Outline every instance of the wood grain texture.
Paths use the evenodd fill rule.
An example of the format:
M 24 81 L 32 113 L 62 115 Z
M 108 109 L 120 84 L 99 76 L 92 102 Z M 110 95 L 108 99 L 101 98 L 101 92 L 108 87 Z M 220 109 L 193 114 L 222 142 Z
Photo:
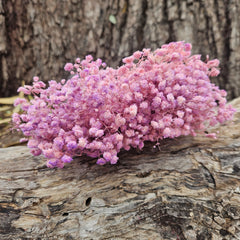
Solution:
M 233 124 L 218 126 L 219 136 L 218 140 L 209 139 L 202 136 L 194 137 L 181 137 L 173 140 L 167 139 L 160 143 L 160 150 L 149 143 L 142 152 L 134 150 L 120 153 L 120 159 L 117 165 L 97 166 L 94 159 L 86 158 L 77 158 L 63 169 L 47 169 L 43 158 L 31 156 L 28 149 L 22 146 L 0 149 L 0 240 L 31 239 L 59 239 L 137 239 L 141 240 L 150 239 L 185 239 L 190 240 L 211 239 L 215 240 L 224 239 L 229 240 L 240 239 L 240 97 L 232 103 L 238 109 Z
M 91 54 L 96 58 L 103 58 L 110 66 L 115 67 L 120 64 L 122 58 L 144 47 L 154 49 L 158 48 L 163 44 L 168 42 L 184 40 L 193 44 L 193 53 L 202 54 L 204 60 L 208 53 L 211 59 L 219 57 L 221 64 L 221 76 L 213 80 L 222 88 L 226 88 L 230 99 L 240 96 L 240 83 L 239 79 L 240 71 L 240 9 L 239 0 L 210 0 L 206 1 L 192 0 L 164 0 L 160 1 L 154 0 L 71 0 L 67 1 L 63 0 L 0 0 L 0 95 L 4 96 L 15 95 L 17 90 L 23 79 L 27 85 L 32 81 L 32 76 L 39 75 L 44 82 L 53 79 L 59 80 L 68 76 L 62 71 L 65 63 L 74 61 L 77 56 L 83 58 L 86 54 Z M 112 24 L 109 20 L 110 14 L 116 18 L 116 24 Z

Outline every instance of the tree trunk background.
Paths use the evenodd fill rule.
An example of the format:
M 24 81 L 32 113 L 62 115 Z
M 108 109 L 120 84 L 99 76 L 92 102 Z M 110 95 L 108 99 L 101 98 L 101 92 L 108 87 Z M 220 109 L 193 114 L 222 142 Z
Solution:
M 219 136 L 217 140 L 207 138 L 202 136 L 194 137 L 183 137 L 160 142 L 160 150 L 149 145 L 141 152 L 133 151 L 121 153 L 119 161 L 116 165 L 108 165 L 100 166 L 95 163 L 96 159 L 84 158 L 77 158 L 63 169 L 48 169 L 45 165 L 45 160 L 41 157 L 32 157 L 27 148 L 23 146 L 0 149 L 0 240 L 34 239 L 49 240 L 55 239 L 60 240 L 89 240 L 118 239 L 152 240 L 240 240 L 240 97 L 232 102 L 237 111 L 233 124 L 221 126 L 211 131 L 219 131 Z
M 156 49 L 165 43 L 173 41 L 184 40 L 193 44 L 193 52 L 202 54 L 204 60 L 208 53 L 211 59 L 219 58 L 221 62 L 221 76 L 213 80 L 222 88 L 227 89 L 230 98 L 240 96 L 240 7 L 239 0 L 211 0 L 207 1 L 197 0 L 164 0 L 160 1 L 154 0 L 75 0 L 0 0 L 0 96 L 16 95 L 16 90 L 23 80 L 27 83 L 31 82 L 33 76 L 38 75 L 45 81 L 67 77 L 63 70 L 65 62 L 73 62 L 76 57 L 83 57 L 88 54 L 102 58 L 111 66 L 115 67 L 121 63 L 121 59 L 136 50 L 144 48 Z M 110 23 L 109 18 L 110 14 L 116 17 L 116 24 Z

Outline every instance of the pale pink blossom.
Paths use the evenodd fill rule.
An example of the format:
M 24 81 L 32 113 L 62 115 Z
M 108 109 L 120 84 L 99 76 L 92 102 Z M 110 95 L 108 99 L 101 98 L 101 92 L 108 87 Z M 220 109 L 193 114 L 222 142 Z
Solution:
M 32 154 L 36 156 L 41 154 L 47 158 L 47 166 L 63 168 L 64 164 L 72 161 L 74 156 L 86 155 L 98 158 L 97 164 L 102 165 L 107 163 L 116 164 L 118 160 L 117 155 L 123 147 L 126 151 L 133 147 L 142 149 L 145 141 L 157 141 L 164 138 L 173 138 L 183 135 L 196 135 L 196 133 L 203 133 L 206 128 L 232 119 L 235 110 L 226 102 L 226 92 L 210 82 L 210 77 L 219 75 L 219 60 L 201 61 L 201 55 L 191 55 L 191 44 L 180 42 L 175 42 L 164 45 L 154 51 L 147 49 L 136 51 L 133 55 L 123 59 L 123 65 L 116 69 L 109 67 L 98 58 L 95 62 L 90 54 L 83 59 L 77 58 L 74 64 L 68 62 L 63 68 L 73 76 L 67 81 L 63 79 L 58 82 L 53 80 L 49 81 L 48 85 L 40 81 L 38 77 L 34 77 L 32 86 L 26 85 L 17 90 L 31 97 L 31 101 L 21 99 L 15 100 L 15 105 L 20 105 L 22 112 L 13 114 L 12 119 L 16 129 L 21 130 L 28 140 L 28 145 Z M 215 138 L 214 132 L 206 136 Z
M 181 96 L 178 96 L 177 99 L 177 101 L 180 106 L 184 104 L 186 101 L 185 97 Z
M 72 63 L 68 63 L 64 66 L 64 70 L 67 71 L 71 71 L 73 68 L 73 64 Z

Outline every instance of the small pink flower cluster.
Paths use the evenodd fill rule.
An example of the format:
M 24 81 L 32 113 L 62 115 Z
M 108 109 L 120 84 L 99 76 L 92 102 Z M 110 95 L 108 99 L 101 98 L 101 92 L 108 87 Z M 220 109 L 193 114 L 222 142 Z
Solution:
M 191 45 L 183 42 L 174 42 L 161 47 L 153 52 L 148 49 L 136 52 L 132 55 L 123 59 L 123 65 L 116 69 L 108 67 L 99 58 L 94 62 L 92 56 L 88 56 L 82 61 L 78 58 L 74 64 L 69 63 L 65 64 L 65 70 L 70 72 L 73 76 L 70 80 L 58 82 L 51 80 L 48 87 L 36 77 L 34 77 L 33 85 L 21 87 L 17 90 L 27 95 L 34 95 L 33 99 L 29 102 L 23 99 L 16 100 L 15 105 L 21 104 L 22 114 L 13 113 L 13 121 L 16 127 L 21 130 L 28 139 L 28 145 L 33 155 L 43 154 L 47 159 L 47 167 L 63 167 L 65 163 L 71 162 L 73 156 L 79 156 L 83 154 L 98 158 L 97 163 L 102 165 L 108 162 L 115 165 L 118 160 L 117 153 L 123 148 L 128 151 L 130 147 L 143 149 L 144 141 L 157 141 L 164 138 L 173 138 L 183 135 L 196 135 L 196 131 L 201 133 L 208 127 L 232 119 L 235 110 L 230 105 L 226 105 L 226 93 L 210 82 L 209 76 L 216 76 L 220 73 L 218 69 L 219 61 L 214 60 L 202 62 L 199 55 L 191 56 Z M 213 133 L 209 137 L 216 137 Z

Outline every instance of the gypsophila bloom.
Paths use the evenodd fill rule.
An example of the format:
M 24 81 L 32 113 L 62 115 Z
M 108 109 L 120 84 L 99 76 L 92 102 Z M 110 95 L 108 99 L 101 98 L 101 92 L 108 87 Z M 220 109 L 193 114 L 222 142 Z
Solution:
M 208 127 L 231 120 L 235 111 L 230 105 L 226 105 L 226 93 L 210 82 L 209 77 L 219 75 L 218 63 L 217 59 L 209 61 L 208 56 L 206 62 L 201 61 L 201 55 L 191 55 L 191 44 L 182 42 L 175 42 L 165 45 L 152 52 L 148 48 L 136 52 L 132 55 L 123 59 L 123 65 L 117 69 L 110 68 L 100 59 L 93 61 L 93 57 L 89 55 L 84 59 L 77 58 L 75 64 L 67 63 L 63 69 L 71 73 L 72 77 L 68 80 L 63 79 L 59 82 L 51 80 L 48 87 L 35 76 L 31 87 L 27 85 L 17 90 L 27 95 L 32 95 L 33 99 L 29 102 L 22 99 L 17 99 L 14 105 L 21 105 L 22 114 L 14 113 L 12 117 L 15 127 L 23 132 L 28 141 L 28 145 L 33 155 L 43 154 L 47 159 L 47 166 L 61 168 L 67 163 L 71 162 L 74 156 L 80 156 L 84 154 L 97 159 L 97 164 L 102 165 L 107 163 L 116 164 L 118 160 L 117 154 L 122 148 L 128 150 L 132 147 L 142 149 L 145 141 L 157 141 L 164 138 L 173 138 L 183 135 L 195 135 L 203 132 Z M 209 133 L 207 137 L 216 138 L 216 133 Z

